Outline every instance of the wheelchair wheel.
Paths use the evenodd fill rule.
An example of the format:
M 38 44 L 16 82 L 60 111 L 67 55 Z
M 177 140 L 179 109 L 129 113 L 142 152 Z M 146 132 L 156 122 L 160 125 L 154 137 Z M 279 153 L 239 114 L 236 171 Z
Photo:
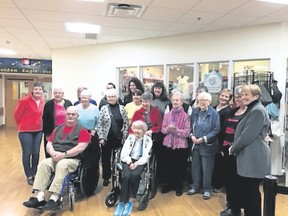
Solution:
M 149 203 L 149 192 L 145 192 L 143 196 L 140 198 L 138 210 L 141 211 L 145 210 L 147 207 Z
M 116 203 L 118 199 L 118 193 L 117 195 L 116 191 L 112 191 L 114 192 L 110 192 L 106 198 L 105 201 L 105 205 L 108 207 L 113 207 Z
M 82 167 L 81 169 L 80 176 L 80 188 L 82 195 L 87 196 L 95 195 L 98 184 L 99 178 L 99 164 L 95 166 Z
M 157 162 L 156 155 L 154 154 L 152 159 L 151 161 L 150 170 L 151 174 L 150 185 L 150 199 L 152 199 L 156 196 L 158 188 L 158 179 L 156 175 L 157 166 Z
M 74 210 L 75 198 L 75 194 L 73 193 L 69 193 L 68 195 L 69 203 L 69 207 L 70 211 L 73 211 Z

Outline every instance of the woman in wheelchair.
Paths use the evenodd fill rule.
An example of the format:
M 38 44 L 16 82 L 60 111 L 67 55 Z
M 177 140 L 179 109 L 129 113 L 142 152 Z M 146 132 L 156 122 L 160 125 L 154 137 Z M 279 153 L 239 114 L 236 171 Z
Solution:
M 133 205 L 132 199 L 136 197 L 142 173 L 150 157 L 150 152 L 153 144 L 150 136 L 145 135 L 145 133 L 148 129 L 147 124 L 140 120 L 138 120 L 132 123 L 132 128 L 133 134 L 129 135 L 125 142 L 121 152 L 121 158 L 123 170 L 123 176 L 121 186 L 120 197 L 120 201 L 114 213 L 115 216 L 127 216 L 131 214 Z

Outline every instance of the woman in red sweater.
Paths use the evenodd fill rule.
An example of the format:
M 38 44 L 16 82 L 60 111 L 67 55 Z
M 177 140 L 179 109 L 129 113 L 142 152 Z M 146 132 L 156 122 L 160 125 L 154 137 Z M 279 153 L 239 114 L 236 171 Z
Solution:
M 22 161 L 25 173 L 27 178 L 27 182 L 29 185 L 33 185 L 35 175 L 37 170 L 37 166 L 39 161 L 39 154 L 41 141 L 43 133 L 42 130 L 42 117 L 44 105 L 44 101 L 42 97 L 43 89 L 42 83 L 35 82 L 33 85 L 32 91 L 25 97 L 19 101 L 15 109 L 14 113 L 14 117 L 17 125 L 18 131 L 18 136 L 21 144 L 22 150 Z

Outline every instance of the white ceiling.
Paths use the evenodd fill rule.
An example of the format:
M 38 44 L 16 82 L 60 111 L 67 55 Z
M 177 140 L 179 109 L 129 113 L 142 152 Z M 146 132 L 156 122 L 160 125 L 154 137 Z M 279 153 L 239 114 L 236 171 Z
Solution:
M 0 47 L 3 47 L 15 50 L 19 55 L 9 57 L 16 58 L 51 59 L 51 50 L 61 48 L 92 45 L 142 39 L 162 37 L 198 32 L 209 31 L 277 22 L 288 22 L 288 6 L 284 5 L 260 2 L 253 0 L 108 0 L 104 3 L 82 2 L 79 0 L 0 0 Z M 141 5 L 147 7 L 140 18 L 127 18 L 109 17 L 105 15 L 108 3 L 121 3 Z M 82 34 L 65 32 L 64 22 L 85 22 L 93 24 L 98 24 L 102 26 L 102 30 L 97 40 L 88 39 Z

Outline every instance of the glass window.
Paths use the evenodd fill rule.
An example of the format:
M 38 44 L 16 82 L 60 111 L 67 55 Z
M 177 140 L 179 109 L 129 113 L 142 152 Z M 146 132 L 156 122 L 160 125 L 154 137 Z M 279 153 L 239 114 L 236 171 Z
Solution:
M 207 87 L 209 92 L 212 96 L 212 105 L 216 105 L 217 103 L 218 98 L 218 94 L 223 88 L 227 88 L 228 86 L 228 74 L 229 64 L 228 60 L 223 62 L 217 62 L 203 63 L 199 64 L 199 86 L 203 86 L 203 85 Z
M 119 75 L 119 81 L 120 95 L 119 95 L 122 100 L 127 92 L 128 87 L 127 86 L 129 82 L 132 77 L 136 77 L 139 78 L 138 67 L 120 67 L 119 69 L 118 67 Z
M 143 79 L 143 83 L 145 90 L 149 90 L 156 81 L 160 81 L 163 82 L 164 78 L 164 66 L 162 65 L 158 65 L 160 66 L 142 66 L 140 67 L 142 72 Z
M 270 61 L 269 59 L 266 59 L 262 60 L 249 60 L 235 61 L 234 64 L 234 77 L 233 86 L 235 86 L 245 84 L 249 84 L 253 83 L 257 81 L 262 84 L 265 85 L 267 84 L 270 78 L 271 74 L 269 70 L 270 66 Z
M 171 94 L 172 90 L 176 89 L 180 90 L 183 94 L 187 103 L 193 96 L 193 83 L 194 79 L 193 75 L 194 71 L 194 65 L 192 64 L 174 64 L 172 65 L 167 65 L 167 69 L 169 76 L 169 86 L 167 90 L 169 89 L 169 93 Z

